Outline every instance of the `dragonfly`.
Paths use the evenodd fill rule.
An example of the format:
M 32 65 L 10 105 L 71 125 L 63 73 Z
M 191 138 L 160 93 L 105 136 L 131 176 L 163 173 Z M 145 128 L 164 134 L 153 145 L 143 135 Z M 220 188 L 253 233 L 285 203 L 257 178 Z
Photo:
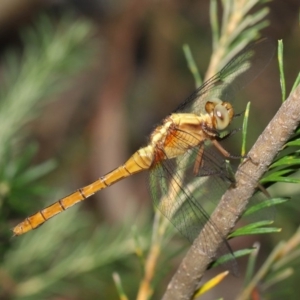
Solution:
M 225 182 L 225 188 L 234 181 L 226 166 L 228 159 L 237 158 L 229 153 L 221 144 L 222 140 L 231 135 L 232 131 L 225 133 L 235 116 L 233 101 L 235 94 L 247 84 L 258 76 L 268 64 L 273 55 L 275 47 L 270 39 L 265 38 L 251 44 L 238 54 L 215 75 L 203 84 L 189 97 L 183 102 L 155 128 L 149 138 L 148 144 L 137 151 L 123 164 L 90 184 L 81 188 L 43 209 L 28 217 L 12 229 L 14 235 L 18 236 L 37 228 L 53 217 L 57 215 L 74 205 L 85 200 L 97 192 L 110 186 L 123 179 L 140 172 L 147 170 L 149 175 L 149 185 L 154 204 L 171 222 L 179 231 L 192 242 L 197 236 L 206 223 L 210 224 L 211 230 L 206 231 L 207 239 L 213 238 L 220 233 L 216 225 L 210 221 L 209 216 L 202 204 L 206 199 L 210 200 L 221 195 Z M 207 249 L 207 255 L 211 254 Z

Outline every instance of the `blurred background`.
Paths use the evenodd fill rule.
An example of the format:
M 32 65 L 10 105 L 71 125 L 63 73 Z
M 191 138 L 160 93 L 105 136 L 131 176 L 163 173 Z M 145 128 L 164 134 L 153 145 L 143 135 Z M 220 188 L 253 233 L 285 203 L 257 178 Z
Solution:
M 0 90 L 2 115 L 0 111 L 1 166 L 0 199 L 0 299 L 119 299 L 112 277 L 113 272 L 119 272 L 125 290 L 130 299 L 135 297 L 143 274 L 137 249 L 146 252 L 150 242 L 153 209 L 146 182 L 147 174 L 133 176 L 97 194 L 90 199 L 55 218 L 37 230 L 12 239 L 11 229 L 27 216 L 82 186 L 88 184 L 120 165 L 135 151 L 147 142 L 147 138 L 157 123 L 175 109 L 195 88 L 195 82 L 188 68 L 182 45 L 188 44 L 203 78 L 208 66 L 212 49 L 212 39 L 209 10 L 210 2 L 197 0 L 181 1 L 102 0 L 74 1 L 53 0 L 13 0 L 0 2 Z M 270 10 L 264 19 L 270 23 L 261 30 L 261 36 L 269 36 L 275 40 L 284 39 L 284 62 L 287 91 L 289 91 L 300 69 L 299 0 L 276 0 L 263 4 Z M 281 95 L 277 60 L 275 56 L 266 71 L 243 91 L 239 109 L 243 110 L 247 101 L 252 101 L 248 150 L 281 105 Z M 158 299 L 180 260 L 174 253 L 187 243 L 178 237 L 175 243 L 166 243 L 161 259 L 162 270 L 158 270 L 153 284 L 155 292 L 152 299 Z M 299 204 L 295 200 L 277 212 L 278 227 L 284 227 L 284 233 L 267 237 L 266 250 L 271 249 L 277 241 L 291 235 L 299 225 Z M 232 278 L 215 297 L 225 295 L 230 285 L 242 279 Z M 239 153 L 238 137 L 234 137 L 234 143 L 229 147 L 233 153 Z M 296 198 L 298 191 L 288 186 L 288 192 Z M 258 238 L 254 237 L 252 241 L 239 241 L 249 247 Z M 223 10 L 218 2 L 220 19 Z M 260 10 L 259 5 L 252 10 Z

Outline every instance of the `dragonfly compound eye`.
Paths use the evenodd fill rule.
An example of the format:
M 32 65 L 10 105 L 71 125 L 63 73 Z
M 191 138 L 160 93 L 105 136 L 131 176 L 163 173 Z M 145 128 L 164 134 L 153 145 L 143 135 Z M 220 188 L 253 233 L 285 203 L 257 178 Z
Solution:
M 233 117 L 233 110 L 231 104 L 227 102 L 223 102 L 219 104 L 218 104 L 215 106 L 213 115 L 214 115 L 215 126 L 217 130 L 222 130 L 226 128 L 230 123 Z
M 213 116 L 215 107 L 218 105 L 222 104 L 223 102 L 223 101 L 217 98 L 213 98 L 215 99 L 208 99 L 210 100 L 206 102 L 205 107 L 206 112 L 212 116 Z

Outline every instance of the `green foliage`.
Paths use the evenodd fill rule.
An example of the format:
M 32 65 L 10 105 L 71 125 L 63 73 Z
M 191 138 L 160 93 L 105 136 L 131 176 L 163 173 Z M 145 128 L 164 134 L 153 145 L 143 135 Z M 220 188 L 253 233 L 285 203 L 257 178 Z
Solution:
M 263 221 L 257 222 L 256 223 L 252 223 L 237 229 L 231 234 L 230 233 L 230 237 L 244 236 L 249 235 L 253 235 L 269 233 L 276 232 L 280 232 L 280 229 L 272 227 L 265 227 L 265 226 L 273 224 L 273 221 L 267 220 Z
M 264 263 L 255 274 L 255 266 L 258 254 L 258 249 L 250 254 L 245 280 L 245 285 L 237 299 L 248 299 L 251 293 L 256 289 L 259 283 L 261 293 L 274 295 L 274 289 L 282 282 L 286 280 L 294 274 L 294 268 L 293 263 L 298 262 L 300 257 L 299 242 L 299 229 L 291 239 L 286 242 L 280 242 L 275 248 Z M 269 172 L 259 181 L 267 187 L 279 182 L 290 183 L 300 183 L 299 177 L 292 177 L 292 175 L 297 174 L 299 169 L 299 127 L 293 136 L 286 144 L 273 163 L 269 168 Z M 236 230 L 229 237 L 253 234 L 279 232 L 282 230 L 272 227 L 264 227 L 270 225 L 274 222 L 270 220 L 263 220 L 263 221 L 252 223 Z M 287 198 L 272 198 L 257 204 L 247 209 L 243 216 L 256 214 L 261 210 L 286 202 Z M 283 43 L 279 40 L 278 53 L 278 59 L 280 74 L 280 79 L 282 91 L 282 99 L 285 100 L 286 91 L 285 86 L 285 78 L 283 70 Z M 299 83 L 298 75 L 293 86 L 293 91 Z
M 91 24 L 83 20 L 76 20 L 70 17 L 65 18 L 57 25 L 52 24 L 50 19 L 41 16 L 34 29 L 28 29 L 23 34 L 24 49 L 22 54 L 10 50 L 5 57 L 5 66 L 3 87 L 1 91 L 0 114 L 0 132 L 1 136 L 0 155 L 0 208 L 1 242 L 0 289 L 0 298 L 7 297 L 17 299 L 43 299 L 55 293 L 61 293 L 63 284 L 68 284 L 69 278 L 75 278 L 74 283 L 79 281 L 80 293 L 87 285 L 81 275 L 91 273 L 114 262 L 121 260 L 136 252 L 136 245 L 130 230 L 131 224 L 125 224 L 121 229 L 103 225 L 100 229 L 93 229 L 94 225 L 90 217 L 82 215 L 78 223 L 78 211 L 73 209 L 65 213 L 60 222 L 49 222 L 49 226 L 45 225 L 42 231 L 37 231 L 24 237 L 11 239 L 12 234 L 11 229 L 12 224 L 16 224 L 16 218 L 24 218 L 34 211 L 37 203 L 33 200 L 40 196 L 46 197 L 48 190 L 37 181 L 56 167 L 56 163 L 52 160 L 36 165 L 31 165 L 39 147 L 34 143 L 23 146 L 26 135 L 24 125 L 38 115 L 42 104 L 47 103 L 53 95 L 66 87 L 67 78 L 74 75 L 87 66 L 94 48 L 89 37 L 92 32 Z M 150 237 L 146 239 L 140 238 L 139 248 L 143 249 Z M 5 285 L 13 279 L 14 285 Z M 66 236 L 74 236 L 70 240 Z M 112 271 L 106 267 L 107 272 Z M 91 234 L 87 235 L 87 229 Z
M 260 36 L 260 30 L 269 25 L 268 22 L 265 18 L 268 13 L 268 8 L 259 6 L 265 2 L 259 0 L 243 1 L 222 1 L 223 13 L 221 27 L 219 26 L 218 17 L 218 8 L 216 0 L 212 0 L 210 3 L 210 17 L 212 30 L 213 52 L 210 65 L 205 77 L 208 79 L 225 65 L 239 52 L 248 44 Z M 250 13 L 250 10 L 255 6 L 260 8 L 254 13 Z
M 244 117 L 242 129 L 242 140 L 241 155 L 243 158 L 246 154 L 246 145 L 247 135 L 248 123 L 250 108 L 251 102 L 248 102 L 246 107 Z
M 291 92 L 291 93 L 295 90 L 298 85 L 299 87 L 300 81 L 300 72 L 299 72 L 295 81 L 292 87 Z
M 0 152 L 1 180 L 2 186 L 7 185 L 9 199 L 8 204 L 15 208 L 19 206 L 14 203 L 17 196 L 21 199 L 20 195 L 29 196 L 26 192 L 29 184 L 54 168 L 53 162 L 49 162 L 28 169 L 32 159 L 37 150 L 35 145 L 29 145 L 22 154 L 17 149 L 24 138 L 24 125 L 30 120 L 37 115 L 42 104 L 65 86 L 64 77 L 78 71 L 83 65 L 84 59 L 79 59 L 88 55 L 82 46 L 85 41 L 90 30 L 90 25 L 86 22 L 75 22 L 71 25 L 69 20 L 61 23 L 60 31 L 56 29 L 49 19 L 45 17 L 41 17 L 34 29 L 24 30 L 23 34 L 24 48 L 21 55 L 12 50 L 7 52 L 4 59 L 4 78 L 2 85 L 0 99 Z
M 284 280 L 285 281 L 295 273 L 294 265 L 299 263 L 300 253 L 299 247 L 300 245 L 300 230 L 298 229 L 294 235 L 286 242 L 283 241 L 278 244 L 273 250 L 260 268 L 255 273 L 255 265 L 258 258 L 259 250 L 259 244 L 256 244 L 256 250 L 251 253 L 248 263 L 244 286 L 237 298 L 238 300 L 248 299 L 253 291 L 259 286 L 260 293 L 269 294 L 271 299 L 276 298 L 280 292 L 280 298 L 290 294 L 288 286 L 286 286 L 281 290 L 278 288 Z
M 221 265 L 225 265 L 225 267 L 227 263 L 231 263 L 230 262 L 233 258 L 232 254 L 226 254 L 220 257 L 212 263 L 209 267 L 209 268 L 213 268 Z M 254 249 L 252 247 L 251 249 L 247 248 L 245 249 L 243 249 L 235 251 L 234 252 L 233 254 L 235 259 L 241 258 L 241 257 L 249 255 L 253 252 Z
M 5 156 L 6 147 L 11 146 L 11 139 L 16 139 L 17 133 L 27 121 L 35 117 L 38 112 L 41 105 L 41 101 L 46 101 L 65 86 L 66 82 L 64 79 L 68 75 L 73 74 L 85 65 L 90 54 L 90 48 L 86 42 L 91 29 L 90 24 L 86 22 L 74 21 L 72 24 L 68 17 L 60 25 L 60 30 L 57 30 L 50 20 L 45 17 L 41 17 L 35 29 L 27 30 L 23 32 L 24 49 L 21 57 L 16 52 L 12 51 L 7 52 L 5 59 L 4 81 L 2 85 L 0 99 L 0 165 Z
M 266 199 L 263 201 L 261 201 L 256 204 L 251 206 L 244 212 L 243 216 L 248 216 L 254 214 L 255 214 L 261 210 L 267 208 L 269 208 L 275 205 L 281 204 L 287 201 L 287 199 L 283 198 L 273 198 L 271 199 Z
M 46 195 L 46 189 L 40 185 L 36 184 L 37 180 L 55 168 L 55 162 L 51 160 L 31 167 L 33 159 L 37 152 L 38 148 L 35 144 L 24 145 L 27 130 L 24 125 L 38 114 L 42 105 L 49 101 L 51 96 L 60 91 L 66 84 L 65 77 L 74 74 L 86 64 L 89 52 L 84 46 L 91 31 L 91 25 L 84 21 L 73 21 L 70 17 L 61 22 L 59 29 L 46 17 L 40 17 L 34 29 L 24 30 L 22 34 L 24 45 L 22 53 L 11 50 L 4 55 L 3 78 L 0 96 L 0 205 L 1 211 L 0 224 L 2 229 L 1 233 L 4 247 L 0 250 L 1 257 L 10 242 L 11 230 L 11 219 L 15 217 L 27 216 L 34 206 L 35 202 L 26 200 L 36 198 L 37 195 Z M 23 151 L 17 150 L 23 148 Z
M 281 39 L 278 43 L 278 60 L 279 66 L 280 78 L 280 82 L 282 94 L 282 101 L 285 101 L 286 97 L 286 88 L 284 72 L 283 61 L 283 43 Z
M 202 84 L 202 80 L 196 64 L 190 49 L 189 45 L 185 44 L 184 43 L 183 48 L 184 54 L 187 61 L 188 67 L 194 78 L 196 88 L 200 86 Z
M 76 20 L 72 16 L 66 17 L 54 25 L 48 17 L 42 16 L 34 27 L 23 32 L 24 49 L 21 55 L 11 50 L 5 57 L 4 87 L 1 92 L 0 115 L 1 138 L 0 153 L 0 206 L 1 210 L 0 219 L 1 231 L 0 298 L 23 299 L 45 299 L 64 292 L 83 298 L 89 293 L 100 296 L 107 288 L 115 291 L 112 279 L 108 280 L 114 270 L 113 263 L 119 264 L 120 274 L 128 272 L 134 273 L 135 261 L 131 260 L 137 252 L 144 252 L 150 238 L 148 233 L 141 225 L 134 236 L 131 230 L 132 222 L 127 222 L 118 227 L 114 227 L 104 224 L 99 228 L 95 228 L 96 221 L 89 215 L 81 213 L 79 222 L 79 213 L 76 207 L 64 213 L 62 217 L 57 216 L 58 222 L 52 220 L 42 228 L 21 237 L 12 237 L 11 227 L 17 223 L 17 219 L 23 219 L 40 207 L 35 200 L 39 196 L 45 198 L 49 193 L 53 202 L 53 193 L 40 184 L 39 179 L 57 167 L 53 159 L 39 164 L 32 164 L 39 147 L 33 142 L 24 145 L 27 134 L 24 125 L 37 116 L 41 110 L 42 105 L 50 101 L 52 96 L 67 86 L 69 78 L 88 66 L 95 48 L 90 37 L 93 31 L 92 25 L 84 20 Z M 130 279 L 125 277 L 124 281 L 129 292 L 136 288 L 133 274 Z M 104 283 L 98 281 L 101 276 L 106 278 Z M 99 274 L 97 281 L 95 274 Z
M 15 218 L 27 216 L 29 211 L 32 211 L 36 209 L 36 202 L 27 200 L 36 198 L 39 196 L 43 196 L 47 193 L 48 189 L 41 185 L 36 183 L 39 179 L 56 167 L 56 163 L 52 160 L 49 160 L 37 165 L 31 166 L 32 161 L 37 151 L 37 146 L 34 144 L 28 144 L 21 156 L 20 153 L 16 154 L 7 153 L 7 157 L 0 170 L 0 184 L 1 188 L 0 197 L 0 208 L 1 212 L 0 217 L 0 235 L 2 239 L 2 242 L 0 250 L 0 256 L 2 258 L 8 247 L 12 242 L 11 238 L 12 234 L 11 227 L 12 223 L 9 221 Z
M 16 299 L 38 299 L 45 298 L 47 294 L 59 293 L 63 283 L 67 284 L 69 278 L 74 278 L 74 283 L 79 282 L 80 291 L 88 287 L 84 282 L 84 277 L 93 272 L 98 271 L 102 268 L 104 272 L 112 272 L 109 265 L 115 262 L 124 260 L 135 253 L 136 245 L 134 240 L 131 235 L 131 221 L 123 225 L 122 229 L 103 224 L 100 228 L 93 229 L 93 224 L 92 220 L 88 215 L 81 213 L 79 222 L 78 206 L 57 217 L 57 222 L 51 221 L 43 226 L 41 233 L 35 232 L 22 237 L 6 255 L 2 268 L 10 271 L 10 275 L 13 276 L 18 283 L 14 289 L 13 294 Z M 147 239 L 140 237 L 142 248 L 146 247 Z M 126 268 L 131 268 L 130 263 Z M 85 232 L 90 232 L 89 236 Z

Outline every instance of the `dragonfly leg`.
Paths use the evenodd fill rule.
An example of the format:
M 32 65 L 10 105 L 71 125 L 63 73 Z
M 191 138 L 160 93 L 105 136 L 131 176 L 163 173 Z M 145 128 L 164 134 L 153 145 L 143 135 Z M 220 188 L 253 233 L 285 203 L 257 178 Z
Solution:
M 195 162 L 193 170 L 193 173 L 196 177 L 199 173 L 200 169 L 203 165 L 203 159 L 202 161 L 204 149 L 204 145 L 202 142 L 201 144 L 198 151 Z
M 217 139 L 213 139 L 215 140 L 212 140 L 213 145 L 215 146 L 224 157 L 234 159 L 242 159 L 240 158 L 250 159 L 252 159 L 247 156 L 248 155 L 243 156 L 237 155 L 233 155 L 231 154 L 226 150 L 224 148 L 219 142 Z
M 222 145 L 215 139 L 213 139 L 212 142 L 213 144 L 224 157 L 229 158 L 239 158 L 241 157 L 233 156 L 228 152 L 228 151 L 224 149 Z
M 236 118 L 242 116 L 245 112 L 245 110 L 243 110 L 243 111 L 239 113 L 235 113 L 233 116 L 233 118 Z
M 235 128 L 237 129 L 230 130 L 228 133 L 221 137 L 220 136 L 216 137 L 216 140 L 219 141 L 226 139 L 231 136 L 235 134 L 240 131 L 241 131 L 242 128 Z

